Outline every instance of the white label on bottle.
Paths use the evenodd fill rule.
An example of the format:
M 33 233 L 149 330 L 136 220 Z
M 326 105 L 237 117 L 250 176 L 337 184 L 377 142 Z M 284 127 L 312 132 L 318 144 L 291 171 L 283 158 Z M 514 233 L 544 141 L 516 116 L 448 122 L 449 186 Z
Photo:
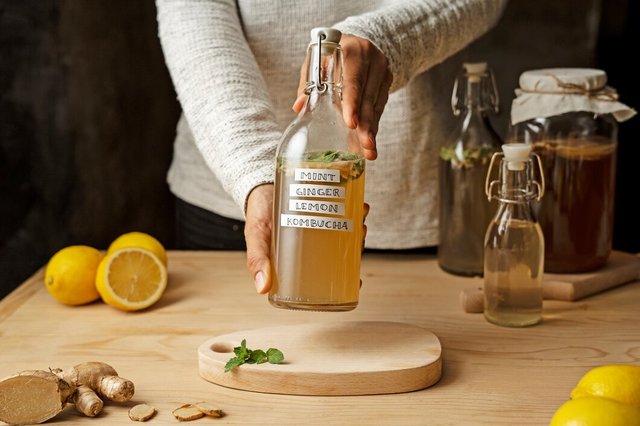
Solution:
M 333 169 L 319 169 L 299 168 L 295 168 L 295 181 L 312 181 L 319 182 L 340 183 L 340 171 Z
M 289 184 L 289 196 L 292 197 L 324 198 L 345 198 L 345 187 L 324 185 L 304 184 Z
M 281 227 L 291 227 L 330 230 L 351 232 L 353 229 L 353 221 L 350 219 L 343 219 L 317 216 L 299 215 L 281 214 Z
M 289 202 L 289 210 L 299 212 L 310 212 L 327 214 L 344 216 L 345 212 L 345 207 L 344 203 L 338 202 L 314 201 L 291 199 Z

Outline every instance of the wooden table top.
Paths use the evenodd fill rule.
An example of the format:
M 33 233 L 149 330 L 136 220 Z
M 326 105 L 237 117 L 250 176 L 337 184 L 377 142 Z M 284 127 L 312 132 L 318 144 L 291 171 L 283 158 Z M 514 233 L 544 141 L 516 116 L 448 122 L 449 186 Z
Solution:
M 199 419 L 193 424 L 346 424 L 351 425 L 466 424 L 547 424 L 557 408 L 568 399 L 570 391 L 584 373 L 594 366 L 613 363 L 640 363 L 640 286 L 637 281 L 578 302 L 544 301 L 544 323 L 533 327 L 520 329 L 503 328 L 487 323 L 481 314 L 465 314 L 459 306 L 459 291 L 482 280 L 448 275 L 440 270 L 435 259 L 424 255 L 397 255 L 365 254 L 363 261 L 363 285 L 359 307 L 348 313 L 311 313 L 273 309 L 265 296 L 256 295 L 245 265 L 244 252 L 169 252 L 169 287 L 160 302 L 145 312 L 125 313 L 99 302 L 79 307 L 67 307 L 55 301 L 44 288 L 42 269 L 0 302 L 0 378 L 25 369 L 65 368 L 86 361 L 105 361 L 136 384 L 134 400 L 128 404 L 107 403 L 101 415 L 93 420 L 82 417 L 70 406 L 52 421 L 56 424 L 132 424 L 127 415 L 128 406 L 143 402 L 155 406 L 159 412 L 148 424 L 177 424 L 170 411 L 184 403 L 205 400 L 218 405 L 227 415 L 220 419 Z M 410 393 L 372 396 L 318 397 L 254 393 L 222 387 L 203 380 L 198 374 L 197 347 L 211 336 L 270 325 L 300 324 L 327 320 L 365 320 L 405 322 L 425 327 L 439 336 L 443 349 L 443 372 L 441 381 L 429 389 Z

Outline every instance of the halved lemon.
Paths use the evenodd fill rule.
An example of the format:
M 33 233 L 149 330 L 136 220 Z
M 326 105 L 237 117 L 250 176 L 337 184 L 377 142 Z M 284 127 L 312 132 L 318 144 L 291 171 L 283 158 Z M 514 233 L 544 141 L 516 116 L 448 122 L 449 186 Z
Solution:
M 107 255 L 124 248 L 142 248 L 150 251 L 161 260 L 165 267 L 167 267 L 167 255 L 164 247 L 156 238 L 149 234 L 141 232 L 128 232 L 117 237 L 110 245 L 107 251 Z
M 156 303 L 164 293 L 167 283 L 167 271 L 162 261 L 150 251 L 142 248 L 124 248 L 108 254 L 99 265 L 96 277 L 96 287 L 104 302 L 117 308 L 128 311 L 134 311 L 144 309 Z

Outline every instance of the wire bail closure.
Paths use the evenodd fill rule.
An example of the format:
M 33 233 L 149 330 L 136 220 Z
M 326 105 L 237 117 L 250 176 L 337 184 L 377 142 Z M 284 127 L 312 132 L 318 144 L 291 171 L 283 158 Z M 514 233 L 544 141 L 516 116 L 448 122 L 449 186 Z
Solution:
M 342 101 L 343 63 L 343 52 L 339 42 L 341 35 L 340 31 L 329 28 L 320 27 L 322 28 L 316 28 L 311 31 L 311 40 L 308 46 L 305 63 L 308 79 L 304 88 L 304 93 L 308 96 L 314 93 L 322 95 L 336 88 L 336 93 Z M 313 56 L 317 54 L 317 58 Z
M 501 182 L 498 180 L 491 180 L 492 170 L 498 158 L 504 157 L 504 153 L 500 152 L 497 152 L 492 155 L 491 160 L 489 165 L 485 182 L 485 193 L 489 202 L 494 198 L 501 202 L 515 204 L 522 203 L 524 200 L 514 200 L 501 198 L 498 190 L 497 194 L 493 194 L 494 190 Z M 544 194 L 545 190 L 545 182 L 544 173 L 540 157 L 535 153 L 531 153 L 531 159 L 527 160 L 527 162 L 532 163 L 535 158 L 538 168 L 540 183 L 532 177 L 534 176 L 530 176 L 530 182 L 535 188 L 534 192 L 525 193 L 525 200 L 535 199 L 536 202 L 539 202 Z
M 317 68 L 318 72 L 317 77 L 316 88 L 319 93 L 324 93 L 327 89 L 328 85 L 322 82 L 322 40 L 326 39 L 326 35 L 319 31 L 318 34 L 318 61 Z

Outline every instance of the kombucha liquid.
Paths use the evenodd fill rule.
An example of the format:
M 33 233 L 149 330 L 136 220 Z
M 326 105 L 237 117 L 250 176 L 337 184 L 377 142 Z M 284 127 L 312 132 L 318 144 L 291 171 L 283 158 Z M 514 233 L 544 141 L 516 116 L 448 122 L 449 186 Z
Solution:
M 292 163 L 278 157 L 275 183 L 274 228 L 272 242 L 272 268 L 274 272 L 269 299 L 274 306 L 282 308 L 327 311 L 346 311 L 354 309 L 358 305 L 360 282 L 360 266 L 363 232 L 365 160 L 361 158 L 328 162 L 306 161 Z
M 494 221 L 487 232 L 487 244 L 485 250 L 485 266 L 484 285 L 485 303 L 484 316 L 488 321 L 499 325 L 517 327 L 538 324 L 542 319 L 542 311 L 543 299 L 542 288 L 543 266 L 543 239 L 541 229 L 537 223 L 520 220 L 513 220 L 510 227 L 506 230 L 503 238 L 508 238 L 511 251 L 491 245 L 499 231 L 500 225 Z
M 452 166 L 450 161 L 440 159 L 441 199 L 442 207 L 440 213 L 441 229 L 447 229 L 440 236 L 440 243 L 438 247 L 438 259 L 440 267 L 447 272 L 459 275 L 476 276 L 483 276 L 483 261 L 484 237 L 490 221 L 496 210 L 496 205 L 488 202 L 485 194 L 484 185 L 488 169 L 488 161 L 484 164 L 479 163 L 467 168 L 456 167 Z
M 534 151 L 540 155 L 545 172 L 546 190 L 539 207 L 538 217 L 545 239 L 545 270 L 549 272 L 564 273 L 585 272 L 599 268 L 606 263 L 612 247 L 615 189 L 616 145 L 607 139 L 600 138 L 538 142 L 534 146 Z

